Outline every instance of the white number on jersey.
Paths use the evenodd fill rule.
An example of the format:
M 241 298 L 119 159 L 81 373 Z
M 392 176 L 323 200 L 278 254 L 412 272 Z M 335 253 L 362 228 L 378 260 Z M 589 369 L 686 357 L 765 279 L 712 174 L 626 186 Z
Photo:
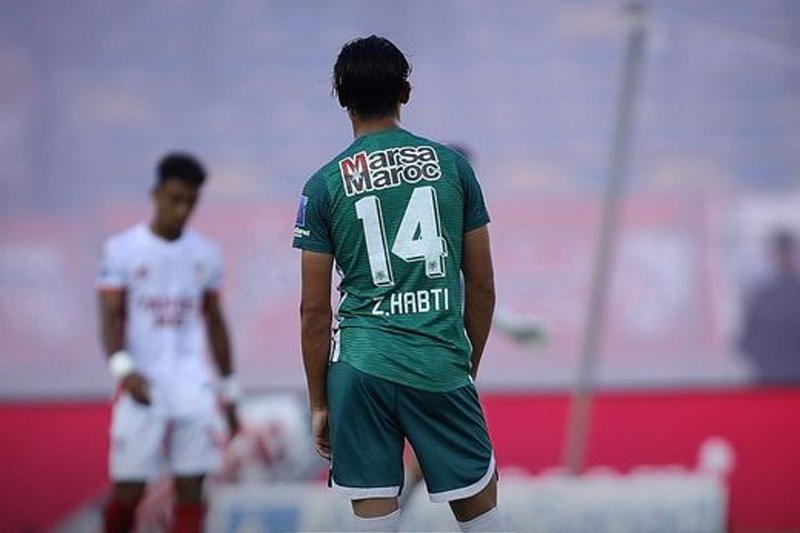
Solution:
M 431 278 L 445 277 L 445 263 L 443 258 L 447 256 L 446 243 L 442 234 L 437 194 L 432 186 L 422 186 L 414 189 L 404 212 L 394 243 L 390 249 L 393 254 L 407 262 L 424 261 L 426 275 Z M 370 268 L 374 284 L 381 287 L 393 286 L 394 282 L 380 201 L 375 195 L 362 198 L 355 205 L 358 218 L 362 220 Z

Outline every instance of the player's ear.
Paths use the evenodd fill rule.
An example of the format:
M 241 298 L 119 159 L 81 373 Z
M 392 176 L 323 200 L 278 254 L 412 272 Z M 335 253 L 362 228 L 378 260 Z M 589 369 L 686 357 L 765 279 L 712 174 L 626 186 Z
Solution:
M 404 85 L 401 91 L 399 99 L 399 104 L 407 104 L 410 98 L 411 86 L 408 81 L 404 81 Z

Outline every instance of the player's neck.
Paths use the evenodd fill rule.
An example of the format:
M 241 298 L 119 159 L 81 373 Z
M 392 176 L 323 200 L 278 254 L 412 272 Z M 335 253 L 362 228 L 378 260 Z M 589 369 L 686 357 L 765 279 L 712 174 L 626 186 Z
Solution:
M 400 125 L 400 121 L 398 116 L 389 116 L 380 118 L 363 120 L 355 116 L 351 112 L 350 116 L 352 124 L 354 137 L 357 138 L 370 134 L 398 128 Z
M 180 238 L 182 234 L 182 228 L 176 229 L 160 223 L 156 220 L 153 220 L 150 225 L 151 232 L 158 237 L 167 241 L 174 241 Z

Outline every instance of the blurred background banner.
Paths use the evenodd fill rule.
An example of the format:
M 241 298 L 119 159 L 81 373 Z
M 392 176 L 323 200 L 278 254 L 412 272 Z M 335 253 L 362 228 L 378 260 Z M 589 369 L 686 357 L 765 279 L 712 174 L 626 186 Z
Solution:
M 576 371 L 620 78 L 625 29 L 619 1 L 482 2 L 264 1 L 74 1 L 0 2 L 0 397 L 103 396 L 110 387 L 98 340 L 93 279 L 105 237 L 150 215 L 148 195 L 156 159 L 170 148 L 193 150 L 208 164 L 212 179 L 193 225 L 220 241 L 226 256 L 225 297 L 241 373 L 248 388 L 302 388 L 298 325 L 299 255 L 289 248 L 295 203 L 304 179 L 351 141 L 346 117 L 330 94 L 331 67 L 340 45 L 352 37 L 375 32 L 392 38 L 414 63 L 412 100 L 402 118 L 412 131 L 469 147 L 492 213 L 499 307 L 505 312 L 538 317 L 547 329 L 549 342 L 534 352 L 498 334 L 491 338 L 482 381 L 487 389 L 568 389 Z M 748 384 L 757 374 L 738 348 L 746 288 L 768 273 L 765 238 L 779 226 L 800 233 L 800 5 L 796 2 L 652 2 L 629 180 L 598 369 L 600 387 Z

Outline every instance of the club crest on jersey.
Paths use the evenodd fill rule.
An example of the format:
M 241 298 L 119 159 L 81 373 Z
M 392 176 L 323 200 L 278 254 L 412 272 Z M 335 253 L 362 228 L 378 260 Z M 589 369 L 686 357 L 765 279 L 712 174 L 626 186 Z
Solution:
M 421 180 L 436 181 L 441 177 L 441 170 L 435 149 L 430 146 L 404 146 L 367 153 L 363 151 L 339 161 L 339 167 L 346 195 L 351 196 L 377 190 L 396 187 L 404 183 L 414 184 Z

